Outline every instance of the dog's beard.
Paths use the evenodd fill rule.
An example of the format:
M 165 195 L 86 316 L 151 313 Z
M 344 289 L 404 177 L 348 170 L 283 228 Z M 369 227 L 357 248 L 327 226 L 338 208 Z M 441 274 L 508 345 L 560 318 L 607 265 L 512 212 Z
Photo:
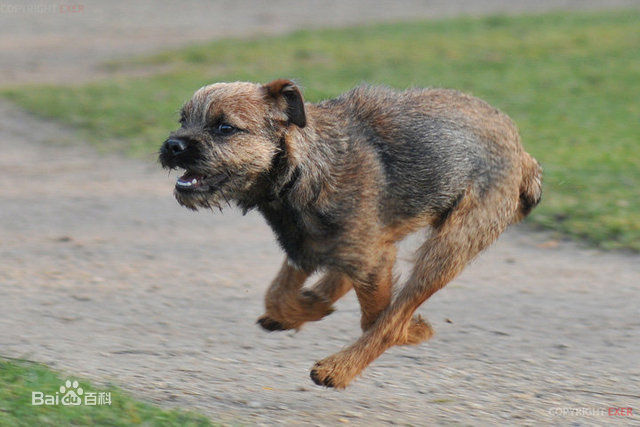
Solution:
M 176 180 L 174 195 L 179 204 L 193 210 L 201 208 L 216 209 L 221 209 L 225 206 L 230 206 L 238 189 L 239 179 L 225 173 L 202 174 L 191 171 L 187 171 Z
M 174 196 L 179 204 L 189 209 L 196 210 L 201 208 L 222 210 L 225 206 L 237 205 L 245 212 L 254 208 L 259 201 L 270 191 L 272 180 L 269 176 L 269 172 L 272 162 L 261 161 L 246 161 L 239 169 L 217 162 L 214 167 L 207 156 L 202 159 L 193 161 L 188 164 L 163 164 L 166 168 L 182 170 L 182 175 L 177 178 L 174 190 Z

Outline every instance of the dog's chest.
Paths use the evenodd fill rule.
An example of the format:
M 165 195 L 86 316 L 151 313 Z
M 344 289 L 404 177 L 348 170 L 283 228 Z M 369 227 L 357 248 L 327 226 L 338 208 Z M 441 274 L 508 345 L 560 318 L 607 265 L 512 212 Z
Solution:
M 273 202 L 258 208 L 261 212 L 276 235 L 278 242 L 292 262 L 306 271 L 313 271 L 320 267 L 335 264 L 336 260 L 333 259 L 336 254 L 335 250 L 339 243 L 342 230 L 342 226 L 334 216 L 311 210 L 302 211 L 292 208 L 287 202 Z

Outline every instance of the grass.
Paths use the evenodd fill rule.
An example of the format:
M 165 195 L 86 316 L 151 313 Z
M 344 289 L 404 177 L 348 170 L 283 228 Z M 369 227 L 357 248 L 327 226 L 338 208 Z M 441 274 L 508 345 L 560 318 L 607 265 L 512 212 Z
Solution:
M 157 426 L 211 426 L 212 424 L 208 419 L 200 415 L 176 410 L 164 410 L 149 404 L 135 400 L 117 388 L 95 386 L 85 381 L 78 381 L 84 392 L 111 392 L 111 405 L 73 406 L 65 406 L 61 405 L 51 406 L 44 405 L 34 406 L 31 401 L 33 391 L 54 395 L 67 379 L 54 372 L 45 366 L 33 362 L 4 360 L 0 358 L 0 426 L 37 426 L 96 425 L 117 426 L 142 425 Z
M 315 101 L 332 96 L 364 81 L 399 87 L 420 86 L 452 87 L 475 94 L 504 110 L 518 122 L 526 148 L 544 164 L 545 191 L 543 202 L 530 218 L 533 223 L 587 240 L 602 247 L 640 250 L 640 57 L 640 11 L 627 11 L 592 14 L 559 13 L 536 16 L 469 18 L 440 21 L 370 26 L 336 30 L 302 31 L 286 36 L 245 40 L 225 40 L 107 65 L 110 69 L 147 69 L 151 75 L 143 78 L 118 78 L 77 87 L 37 86 L 4 89 L 0 93 L 33 112 L 74 125 L 100 146 L 151 157 L 170 129 L 176 128 L 178 107 L 199 87 L 213 81 L 236 80 L 266 81 L 278 77 L 293 77 L 304 86 L 306 100 Z

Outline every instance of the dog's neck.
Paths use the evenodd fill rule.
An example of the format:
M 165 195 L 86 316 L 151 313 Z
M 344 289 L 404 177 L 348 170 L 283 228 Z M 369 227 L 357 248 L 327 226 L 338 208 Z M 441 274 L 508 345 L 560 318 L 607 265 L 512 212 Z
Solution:
M 332 153 L 327 149 L 326 144 L 321 143 L 320 137 L 313 126 L 313 121 L 311 118 L 303 129 L 291 124 L 279 139 L 279 150 L 273 158 L 270 169 L 264 173 L 247 194 L 245 199 L 239 201 L 240 208 L 247 210 L 267 204 L 286 203 L 290 207 L 297 210 L 308 208 L 313 205 L 322 191 L 330 191 L 334 188 L 332 174 L 333 165 L 330 161 Z
M 287 168 L 278 184 L 278 191 L 290 201 L 294 207 L 304 208 L 314 204 L 323 192 L 330 193 L 336 190 L 335 175 L 335 161 L 342 161 L 341 156 L 336 151 L 332 140 L 328 145 L 325 140 L 325 136 L 319 133 L 314 125 L 314 119 L 312 115 L 307 115 L 307 125 L 303 128 L 291 126 L 283 139 L 283 149 Z

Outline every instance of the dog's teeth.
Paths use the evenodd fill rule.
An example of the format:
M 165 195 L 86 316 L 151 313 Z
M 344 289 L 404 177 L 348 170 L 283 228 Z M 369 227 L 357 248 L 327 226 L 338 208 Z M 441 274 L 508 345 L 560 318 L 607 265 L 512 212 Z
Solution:
M 179 180 L 178 179 L 177 184 L 181 186 L 187 187 L 192 185 L 192 182 L 187 182 Z
M 195 177 L 193 180 L 192 178 L 191 184 L 196 184 L 197 183 L 197 179 Z

